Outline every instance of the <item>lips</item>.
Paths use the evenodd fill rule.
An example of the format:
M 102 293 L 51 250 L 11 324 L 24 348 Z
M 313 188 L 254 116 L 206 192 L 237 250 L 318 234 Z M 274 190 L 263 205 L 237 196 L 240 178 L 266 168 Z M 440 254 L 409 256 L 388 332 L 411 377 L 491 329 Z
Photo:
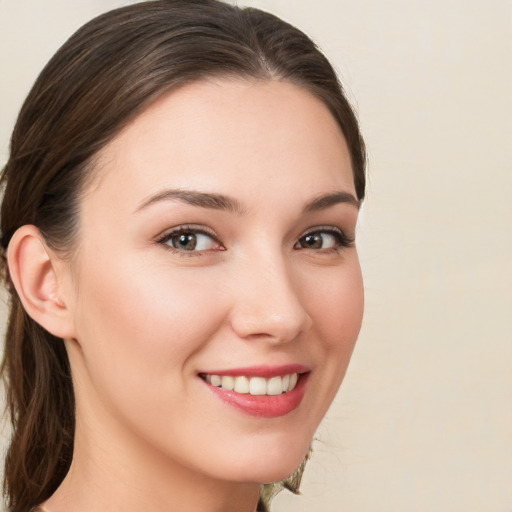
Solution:
M 248 415 L 270 418 L 282 416 L 287 414 L 298 408 L 304 396 L 306 385 L 309 375 L 309 370 L 301 365 L 288 365 L 279 367 L 257 367 L 223 370 L 198 374 L 205 383 L 209 391 L 225 403 Z

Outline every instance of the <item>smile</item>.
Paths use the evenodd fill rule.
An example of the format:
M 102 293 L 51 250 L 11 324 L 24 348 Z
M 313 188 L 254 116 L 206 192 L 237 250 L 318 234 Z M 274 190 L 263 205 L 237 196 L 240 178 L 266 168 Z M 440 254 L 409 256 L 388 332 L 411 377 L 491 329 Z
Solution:
M 290 392 L 296 387 L 298 379 L 298 373 L 293 373 L 280 376 L 275 376 L 270 378 L 241 376 L 219 375 L 202 374 L 201 376 L 205 381 L 213 386 L 228 391 L 233 391 L 240 394 L 249 394 L 253 396 L 258 396 L 267 395 L 272 396 L 279 395 Z
M 276 367 L 261 366 L 257 367 L 202 372 L 197 375 L 205 384 L 207 388 L 217 399 L 245 414 L 265 418 L 275 418 L 287 415 L 299 407 L 304 396 L 311 369 L 298 363 Z

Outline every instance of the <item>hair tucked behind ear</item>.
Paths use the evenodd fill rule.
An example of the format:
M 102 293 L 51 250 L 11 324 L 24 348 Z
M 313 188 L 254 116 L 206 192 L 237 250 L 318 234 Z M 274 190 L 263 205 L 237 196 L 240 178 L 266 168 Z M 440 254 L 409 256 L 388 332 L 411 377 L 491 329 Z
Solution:
M 65 43 L 42 71 L 23 105 L 11 139 L 10 156 L 0 179 L 5 191 L 1 209 L 1 240 L 2 262 L 12 234 L 22 225 L 33 224 L 41 231 L 48 246 L 65 258 L 72 258 L 80 228 L 79 204 L 81 195 L 95 175 L 94 160 L 97 153 L 118 134 L 121 129 L 160 95 L 180 85 L 212 76 L 229 76 L 260 80 L 284 80 L 304 88 L 322 100 L 332 113 L 344 135 L 350 152 L 356 193 L 362 201 L 365 189 L 365 150 L 356 118 L 328 61 L 306 35 L 274 16 L 255 9 L 243 9 L 215 0 L 158 0 L 139 3 L 106 13 L 84 26 Z M 71 374 L 63 342 L 48 333 L 26 314 L 13 287 L 9 285 L 8 269 L 3 266 L 10 294 L 10 310 L 2 369 L 13 432 L 5 463 L 4 487 L 7 504 L 13 512 L 25 512 L 52 495 L 68 471 L 72 459 L 75 418 Z M 261 499 L 267 503 L 278 487 L 266 487 Z M 300 482 L 301 471 L 293 478 Z

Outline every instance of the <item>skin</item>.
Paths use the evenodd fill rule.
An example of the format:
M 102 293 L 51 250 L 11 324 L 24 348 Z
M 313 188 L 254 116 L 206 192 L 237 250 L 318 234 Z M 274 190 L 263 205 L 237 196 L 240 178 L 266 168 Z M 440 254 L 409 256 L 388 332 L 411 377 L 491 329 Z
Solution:
M 94 183 L 84 195 L 81 204 L 79 244 L 72 262 L 54 262 L 58 296 L 71 324 L 66 345 L 70 358 L 77 402 L 76 444 L 71 470 L 58 491 L 43 505 L 48 512 L 140 511 L 253 512 L 261 483 L 284 479 L 299 465 L 344 376 L 360 327 L 363 308 L 362 282 L 356 246 L 343 247 L 327 231 L 333 227 L 354 238 L 358 211 L 357 203 L 344 201 L 311 211 L 303 209 L 318 197 L 340 191 L 355 196 L 349 153 L 341 131 L 325 105 L 308 92 L 290 83 L 226 80 L 192 83 L 163 96 L 122 131 L 99 155 Z M 271 419 L 247 415 L 214 397 L 197 373 L 259 365 L 279 365 L 301 363 L 311 370 L 302 404 L 289 414 Z M 201 207 L 176 198 L 147 201 L 169 189 L 221 194 L 236 201 L 238 210 Z M 187 252 L 158 241 L 171 229 L 185 225 L 207 229 L 213 236 L 201 236 L 200 250 Z M 299 242 L 307 231 L 318 226 L 321 248 L 303 248 Z

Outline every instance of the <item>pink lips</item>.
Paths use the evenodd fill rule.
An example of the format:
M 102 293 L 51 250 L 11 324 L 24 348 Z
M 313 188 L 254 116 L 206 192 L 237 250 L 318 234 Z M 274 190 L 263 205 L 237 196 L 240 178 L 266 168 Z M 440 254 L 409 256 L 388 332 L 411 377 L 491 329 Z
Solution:
M 256 367 L 208 371 L 209 375 L 257 377 L 262 377 L 266 379 L 297 373 L 299 377 L 295 388 L 288 392 L 277 395 L 253 395 L 240 393 L 214 386 L 203 380 L 209 391 L 226 404 L 233 407 L 246 414 L 266 418 L 273 418 L 283 416 L 298 408 L 304 396 L 309 375 L 309 368 L 302 365 L 293 364 L 272 367 L 268 366 L 254 366 Z

